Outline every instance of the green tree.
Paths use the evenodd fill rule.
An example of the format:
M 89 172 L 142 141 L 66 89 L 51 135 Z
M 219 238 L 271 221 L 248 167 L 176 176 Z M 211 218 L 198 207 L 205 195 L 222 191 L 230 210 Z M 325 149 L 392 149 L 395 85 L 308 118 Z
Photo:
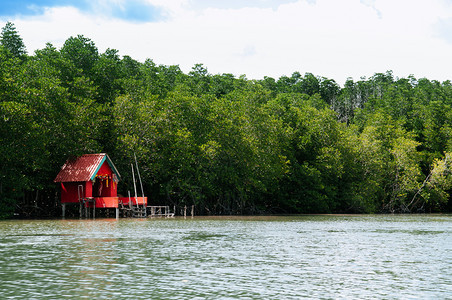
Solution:
M 118 54 L 118 50 L 112 49 L 107 49 L 105 53 L 101 54 L 94 64 L 93 69 L 93 73 L 92 77 L 98 92 L 97 99 L 99 103 L 112 103 L 117 96 L 122 92 L 121 80 L 124 76 L 123 70 L 121 67 L 121 61 Z
M 372 199 L 370 202 L 384 210 L 392 212 L 399 211 L 404 211 L 409 200 L 418 188 L 421 175 L 421 171 L 419 165 L 420 157 L 416 149 L 420 145 L 415 140 L 415 136 L 411 133 L 406 131 L 400 124 L 382 111 L 378 111 L 373 114 L 368 116 L 366 123 L 362 132 L 358 134 L 357 157 L 362 167 L 361 182 L 368 187 L 362 190 L 370 193 L 364 193 L 362 199 Z M 355 191 L 359 195 L 361 191 Z
M 78 35 L 77 37 L 71 37 L 65 41 L 63 46 L 60 51 L 62 56 L 72 62 L 76 68 L 75 72 L 74 77 L 80 76 L 84 76 L 90 78 L 93 74 L 93 69 L 95 65 L 99 58 L 98 50 L 94 43 L 91 39 L 87 38 L 82 35 Z
M 452 172 L 451 165 L 452 153 L 447 152 L 442 159 L 435 159 L 432 164 L 430 172 L 419 189 L 412 198 L 411 202 L 407 205 L 406 210 L 410 212 L 418 210 L 423 210 L 425 206 L 429 207 L 431 212 L 432 208 L 435 211 L 441 211 L 448 202 L 452 188 Z
M 17 31 L 14 24 L 8 21 L 2 29 L 0 40 L 1 45 L 14 57 L 23 58 L 26 54 L 26 48 L 21 37 L 20 36 Z
M 218 98 L 219 98 L 233 91 L 235 88 L 234 86 L 235 78 L 233 74 L 223 74 L 221 75 L 216 75 L 212 76 L 211 83 L 211 93 L 212 93 Z
M 277 197 L 280 211 L 304 213 L 321 212 L 327 213 L 343 209 L 344 205 L 340 203 L 339 194 L 342 183 L 342 177 L 344 173 L 342 141 L 342 127 L 337 123 L 335 113 L 326 107 L 326 103 L 316 95 L 310 97 L 306 94 L 280 94 L 274 99 L 269 101 L 267 105 L 272 114 L 279 117 L 283 122 L 287 140 L 283 153 L 289 163 L 289 169 L 281 183 Z
M 206 67 L 202 64 L 195 64 L 195 65 L 192 69 L 188 74 L 188 85 L 190 88 L 191 92 L 195 95 L 200 95 L 208 93 L 210 90 L 211 80 L 211 76 L 208 72 Z

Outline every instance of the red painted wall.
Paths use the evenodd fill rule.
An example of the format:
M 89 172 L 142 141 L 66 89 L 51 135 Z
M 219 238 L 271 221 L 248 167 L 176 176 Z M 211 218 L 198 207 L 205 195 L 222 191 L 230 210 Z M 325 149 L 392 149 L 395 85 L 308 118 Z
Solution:
M 61 202 L 64 203 L 73 202 L 79 202 L 78 188 L 79 184 L 83 186 L 83 192 L 81 196 L 84 197 L 91 197 L 92 195 L 92 187 L 91 189 L 92 183 L 90 182 L 63 182 L 61 188 Z
M 85 181 L 85 188 L 84 186 L 85 192 L 85 197 L 92 197 L 92 183 L 91 181 L 87 181 L 86 183 Z
M 142 196 L 137 196 L 137 200 L 133 195 L 131 198 L 130 196 L 130 201 L 131 201 L 133 206 L 137 205 L 137 201 L 138 203 L 138 205 L 143 205 L 143 203 L 144 201 L 144 205 L 148 206 L 147 205 L 147 197 L 144 197 L 144 200 Z M 129 197 L 119 197 L 119 199 L 123 204 L 125 206 L 129 206 Z

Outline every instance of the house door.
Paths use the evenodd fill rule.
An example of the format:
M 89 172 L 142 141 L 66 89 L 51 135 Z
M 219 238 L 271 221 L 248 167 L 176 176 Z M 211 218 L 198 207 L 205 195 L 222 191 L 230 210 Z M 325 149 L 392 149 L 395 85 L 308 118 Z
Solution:
M 94 184 L 93 187 L 93 197 L 103 197 L 105 194 L 105 184 L 104 180 L 98 179 L 97 179 Z

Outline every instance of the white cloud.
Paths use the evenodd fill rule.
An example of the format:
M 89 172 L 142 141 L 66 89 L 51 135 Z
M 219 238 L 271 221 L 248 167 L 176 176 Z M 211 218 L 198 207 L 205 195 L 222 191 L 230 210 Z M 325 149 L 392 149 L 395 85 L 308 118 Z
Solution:
M 44 47 L 46 42 L 51 42 L 59 48 L 68 37 L 82 34 L 92 39 L 102 53 L 107 48 L 119 49 L 121 55 L 129 55 L 141 61 L 149 57 L 159 64 L 179 64 L 186 73 L 197 63 L 203 63 L 211 73 L 232 73 L 236 75 L 246 74 L 248 78 L 278 77 L 282 75 L 291 75 L 293 71 L 308 72 L 335 79 L 341 85 L 349 75 L 355 79 L 392 69 L 396 76 L 404 77 L 413 74 L 418 77 L 441 80 L 451 79 L 452 61 L 448 58 L 452 52 L 452 43 L 448 43 L 439 33 L 440 20 L 447 25 L 447 20 L 452 17 L 452 7 L 443 0 L 341 0 L 327 0 L 288 2 L 277 6 L 233 8 L 229 9 L 211 7 L 195 10 L 192 2 L 187 0 L 168 1 L 160 0 L 146 0 L 167 12 L 169 17 L 162 21 L 151 23 L 134 23 L 84 14 L 72 7 L 47 9 L 44 15 L 13 20 L 23 38 L 29 52 Z

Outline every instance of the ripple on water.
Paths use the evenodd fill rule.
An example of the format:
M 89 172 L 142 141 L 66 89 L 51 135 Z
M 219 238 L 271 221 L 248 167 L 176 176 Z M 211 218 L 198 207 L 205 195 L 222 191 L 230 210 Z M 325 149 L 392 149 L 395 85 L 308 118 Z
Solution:
M 367 299 L 410 298 L 448 298 L 452 293 L 452 219 L 448 216 L 318 216 L 241 218 L 206 218 L 162 220 L 98 220 L 5 221 L 0 223 L 0 294 L 6 298 L 43 298 L 184 299 L 188 298 L 199 299 L 233 298 L 248 299 L 351 298 Z

